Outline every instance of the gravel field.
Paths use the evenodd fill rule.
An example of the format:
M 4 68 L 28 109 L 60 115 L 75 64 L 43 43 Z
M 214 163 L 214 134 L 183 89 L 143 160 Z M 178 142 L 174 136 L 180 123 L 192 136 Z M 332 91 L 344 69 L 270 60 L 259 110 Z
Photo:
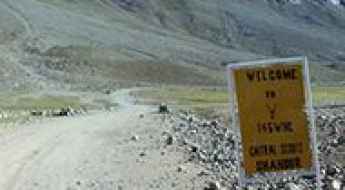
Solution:
M 185 151 L 189 156 L 188 161 L 202 166 L 204 169 L 198 176 L 211 176 L 210 187 L 204 189 L 239 189 L 238 185 L 237 158 L 237 153 L 234 148 L 238 138 L 235 133 L 228 128 L 221 119 L 209 120 L 199 118 L 195 115 L 189 112 L 179 112 L 170 116 L 171 120 L 178 123 L 170 130 L 179 146 L 185 147 Z M 345 187 L 345 167 L 344 163 L 345 157 L 345 143 L 344 139 L 345 133 L 344 127 L 345 117 L 345 108 L 324 108 L 322 109 L 317 109 L 317 118 L 316 122 L 317 126 L 318 145 L 318 149 L 320 153 L 320 158 L 322 185 L 323 189 L 338 190 L 343 190 Z M 307 176 L 298 178 L 296 177 L 284 179 L 278 183 L 271 183 L 257 184 L 249 187 L 246 189 L 289 189 L 294 190 L 303 189 L 315 189 L 315 177 Z M 211 186 L 218 186 L 216 188 Z

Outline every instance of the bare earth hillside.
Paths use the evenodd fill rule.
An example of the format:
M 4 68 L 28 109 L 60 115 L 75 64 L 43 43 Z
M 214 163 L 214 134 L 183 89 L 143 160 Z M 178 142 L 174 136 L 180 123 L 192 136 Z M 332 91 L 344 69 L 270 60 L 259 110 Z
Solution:
M 28 85 L 45 87 L 60 84 L 78 84 L 82 81 L 92 84 L 108 83 L 112 81 L 136 82 L 141 81 L 147 82 L 182 83 L 175 79 L 186 76 L 185 71 L 191 70 L 191 75 L 187 75 L 187 83 L 208 84 L 224 84 L 222 67 L 227 63 L 274 56 L 281 57 L 307 55 L 312 61 L 313 81 L 342 81 L 345 57 L 344 52 L 345 8 L 342 4 L 323 1 L 254 1 L 246 1 L 234 0 L 230 1 L 192 0 L 163 1 L 155 0 L 140 1 L 136 0 L 117 0 L 79 1 L 55 0 L 5 0 L 0 3 L 1 15 L 0 45 L 1 79 L 3 88 L 11 88 Z M 175 74 L 167 80 L 159 76 L 160 72 L 170 72 L 171 68 Z M 137 68 L 150 75 L 143 76 L 127 68 Z M 160 64 L 159 71 L 152 71 L 151 64 Z

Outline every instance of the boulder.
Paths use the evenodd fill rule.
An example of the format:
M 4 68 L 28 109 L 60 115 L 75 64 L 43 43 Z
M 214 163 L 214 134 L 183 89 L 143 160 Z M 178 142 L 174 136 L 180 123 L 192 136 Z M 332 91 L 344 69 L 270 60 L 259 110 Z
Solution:
M 169 113 L 168 105 L 164 103 L 162 103 L 159 105 L 158 112 L 164 114 L 165 113 Z
M 131 138 L 132 141 L 138 141 L 139 140 L 139 136 L 135 135 L 134 134 Z
M 174 139 L 172 135 L 170 134 L 168 135 L 167 136 L 166 141 L 166 145 L 172 145 L 174 143 Z
M 35 110 L 31 111 L 30 115 L 33 116 L 43 116 L 43 111 L 42 111 Z
M 221 190 L 221 186 L 219 182 L 217 181 L 211 181 L 210 183 L 209 181 L 208 187 L 205 187 L 204 190 Z

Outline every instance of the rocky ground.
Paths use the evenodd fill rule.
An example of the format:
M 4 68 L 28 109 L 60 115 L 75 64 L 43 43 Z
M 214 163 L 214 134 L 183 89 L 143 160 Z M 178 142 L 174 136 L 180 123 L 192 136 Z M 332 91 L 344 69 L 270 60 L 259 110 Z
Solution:
M 115 102 L 119 103 L 117 109 L 110 111 L 101 111 L 93 113 L 75 114 L 70 117 L 59 117 L 17 127 L 10 131 L 6 130 L 0 131 L 0 169 L 2 177 L 0 181 L 0 189 L 13 190 L 61 190 L 82 190 L 157 189 L 233 190 L 240 189 L 238 183 L 237 158 L 235 148 L 238 137 L 226 124 L 225 120 L 219 116 L 205 118 L 191 111 L 175 111 L 164 105 L 159 107 L 158 113 L 156 108 L 148 105 L 136 105 L 134 99 L 128 95 L 131 90 L 122 90 L 109 94 Z M 344 140 L 345 108 L 337 107 L 325 107 L 317 109 L 317 124 L 323 189 L 338 190 L 344 190 L 345 184 Z M 277 183 L 256 184 L 245 189 L 275 189 L 304 190 L 313 189 L 314 178 L 310 176 L 303 176 L 284 179 Z
M 237 153 L 234 148 L 238 138 L 235 133 L 226 126 L 220 117 L 213 120 L 207 120 L 199 117 L 191 112 L 184 111 L 175 113 L 169 115 L 169 119 L 175 124 L 171 129 L 167 139 L 167 144 L 176 143 L 178 146 L 183 147 L 188 157 L 187 162 L 194 163 L 203 167 L 203 170 L 197 175 L 202 179 L 209 182 L 204 189 L 207 190 L 239 189 L 237 177 Z M 318 148 L 320 152 L 321 175 L 322 181 L 322 189 L 339 190 L 345 189 L 345 138 L 345 108 L 338 107 L 318 108 L 316 112 L 317 117 L 316 121 L 318 141 Z M 305 176 L 284 179 L 277 183 L 258 184 L 246 188 L 249 189 L 287 189 L 296 190 L 315 189 L 314 183 L 316 177 Z

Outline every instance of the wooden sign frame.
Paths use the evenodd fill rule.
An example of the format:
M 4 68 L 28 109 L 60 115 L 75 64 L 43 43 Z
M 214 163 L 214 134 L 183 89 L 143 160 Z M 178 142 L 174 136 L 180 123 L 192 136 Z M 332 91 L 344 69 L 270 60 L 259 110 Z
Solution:
M 314 176 L 316 180 L 316 188 L 321 190 L 320 167 L 318 159 L 318 154 L 316 142 L 315 119 L 312 103 L 312 97 L 308 61 L 306 57 L 296 57 L 294 58 L 271 59 L 248 62 L 233 64 L 228 65 L 227 70 L 228 85 L 230 96 L 230 111 L 232 119 L 232 122 L 230 122 L 231 128 L 236 134 L 239 139 L 236 143 L 237 161 L 239 176 L 239 184 L 242 189 L 248 184 L 276 182 L 285 178 L 290 178 L 302 176 Z M 236 90 L 238 81 L 235 81 L 235 71 L 239 69 L 260 69 L 269 68 L 276 65 L 282 65 L 286 66 L 299 65 L 302 67 L 303 83 L 304 89 L 305 109 L 300 112 L 305 112 L 308 122 L 306 127 L 308 127 L 309 146 L 312 157 L 312 166 L 308 169 L 294 170 L 290 170 L 275 172 L 258 172 L 248 175 L 244 167 L 244 158 L 242 142 L 241 127 L 239 113 L 239 107 Z

